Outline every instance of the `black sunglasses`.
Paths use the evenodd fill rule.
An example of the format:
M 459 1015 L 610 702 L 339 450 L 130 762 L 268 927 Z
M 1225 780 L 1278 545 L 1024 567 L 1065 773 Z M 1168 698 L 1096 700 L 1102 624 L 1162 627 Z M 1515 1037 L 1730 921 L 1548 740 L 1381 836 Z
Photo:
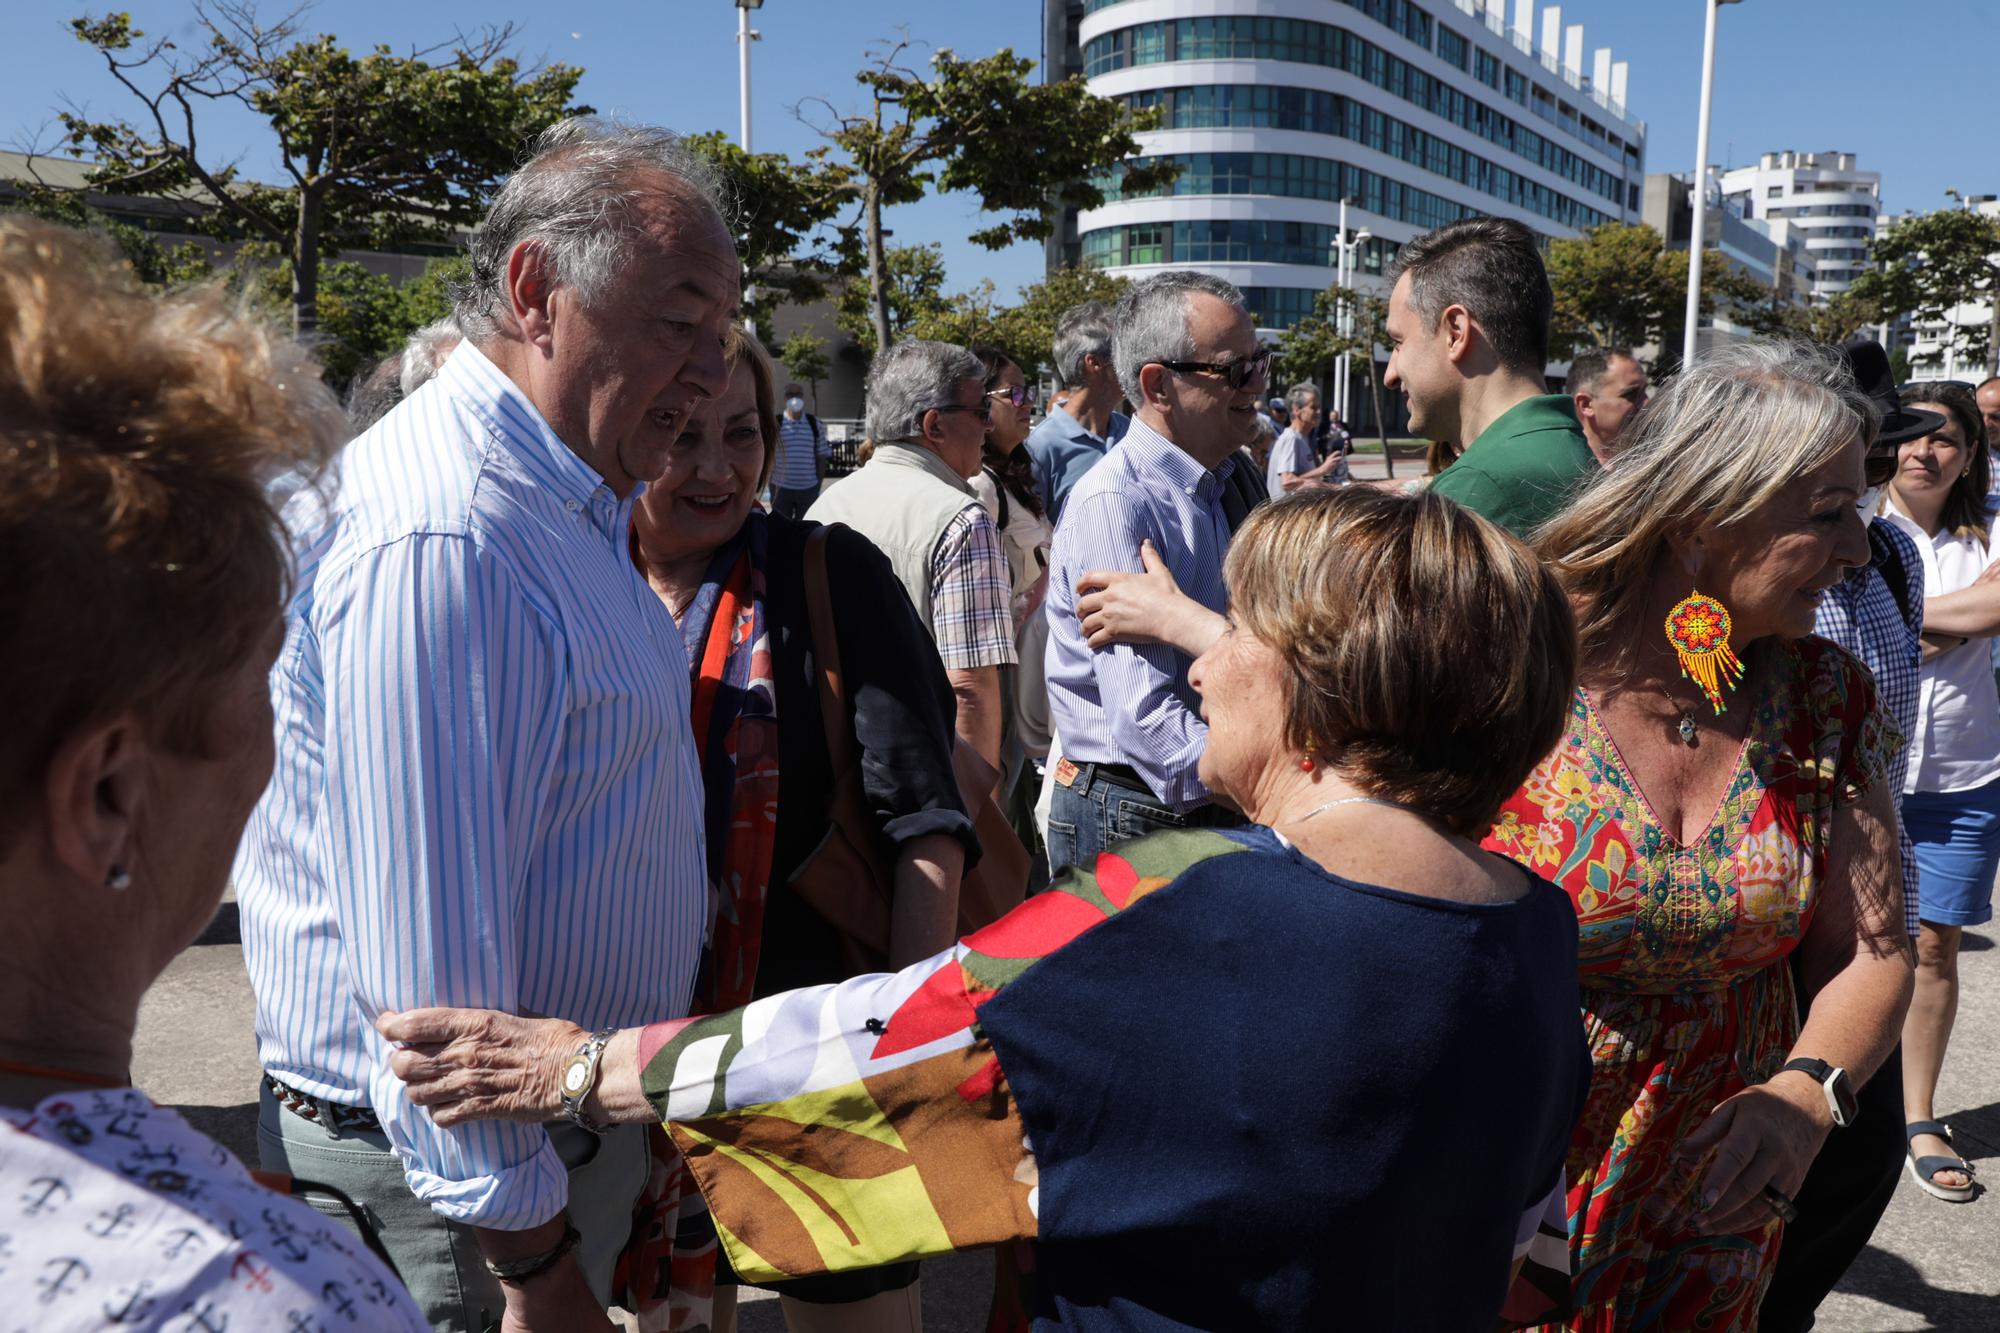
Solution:
M 955 404 L 943 405 L 928 409 L 944 414 L 965 412 L 970 413 L 983 422 L 990 423 L 992 416 L 990 404 L 983 401 L 978 406 L 972 407 Z
M 1240 391 L 1253 384 L 1260 384 L 1268 381 L 1270 360 L 1275 349 L 1266 346 L 1253 353 L 1225 362 L 1162 361 L 1157 363 L 1173 372 L 1185 374 L 1203 373 L 1221 376 L 1231 391 Z
M 1017 408 L 1036 406 L 1037 400 L 1037 391 L 1033 386 L 1020 385 L 1007 388 L 988 391 L 985 397 L 1004 399 Z

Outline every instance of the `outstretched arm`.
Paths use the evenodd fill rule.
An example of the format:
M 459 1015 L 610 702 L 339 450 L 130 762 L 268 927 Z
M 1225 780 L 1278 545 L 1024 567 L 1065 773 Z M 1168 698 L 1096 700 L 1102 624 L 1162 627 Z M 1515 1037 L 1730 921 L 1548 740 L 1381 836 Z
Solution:
M 1096 650 L 1117 643 L 1161 643 L 1194 658 L 1206 652 L 1227 627 L 1227 619 L 1182 592 L 1149 537 L 1139 545 L 1143 573 L 1119 570 L 1091 570 L 1078 581 L 1077 615 L 1089 646 Z

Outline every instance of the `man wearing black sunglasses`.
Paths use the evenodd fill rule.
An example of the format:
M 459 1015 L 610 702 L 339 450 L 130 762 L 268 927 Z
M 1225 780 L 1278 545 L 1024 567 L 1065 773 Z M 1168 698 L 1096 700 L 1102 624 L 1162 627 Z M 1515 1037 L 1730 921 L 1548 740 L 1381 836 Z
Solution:
M 1217 613 L 1224 608 L 1222 565 L 1230 531 L 1231 480 L 1238 469 L 1255 466 L 1242 451 L 1258 433 L 1271 349 L 1260 341 L 1239 291 L 1219 278 L 1174 271 L 1138 283 L 1120 300 L 1114 322 L 1113 359 L 1121 386 L 1137 409 L 1123 441 L 1082 477 L 1068 497 L 1052 551 L 1047 666 L 1051 709 L 1061 750 L 1053 771 L 1048 839 L 1050 865 L 1087 864 L 1108 844 L 1158 828 L 1235 823 L 1235 815 L 1212 804 L 1196 770 L 1208 735 L 1186 675 L 1192 658 L 1161 644 L 1107 644 L 1084 628 L 1077 613 L 1078 581 L 1089 571 L 1142 571 L 1144 542 L 1186 594 Z

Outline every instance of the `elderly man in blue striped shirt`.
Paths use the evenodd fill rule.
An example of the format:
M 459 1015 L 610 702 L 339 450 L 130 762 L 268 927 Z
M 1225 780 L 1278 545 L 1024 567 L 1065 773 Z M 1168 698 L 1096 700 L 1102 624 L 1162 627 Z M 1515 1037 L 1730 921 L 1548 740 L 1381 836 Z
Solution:
M 1271 349 L 1260 343 L 1240 292 L 1222 279 L 1194 272 L 1167 272 L 1138 283 L 1118 301 L 1112 355 L 1119 380 L 1137 410 L 1121 443 L 1076 483 L 1063 510 L 1052 552 L 1047 608 L 1050 630 L 1045 667 L 1061 757 L 1054 766 L 1047 842 L 1050 865 L 1088 864 L 1109 844 L 1159 828 L 1239 822 L 1233 812 L 1213 805 L 1196 771 L 1208 734 L 1187 676 L 1192 657 L 1161 643 L 1092 645 L 1093 633 L 1079 620 L 1077 583 L 1087 572 L 1142 570 L 1141 544 L 1149 543 L 1182 592 L 1214 613 L 1224 611 L 1223 559 L 1231 530 L 1222 500 L 1230 472 L 1254 463 L 1241 451 L 1258 433 Z
M 259 1126 L 262 1163 L 353 1202 L 437 1328 L 606 1329 L 612 1269 L 650 1165 L 643 1129 L 596 1133 L 590 1125 L 438 1127 L 408 1101 L 371 1021 L 381 1012 L 430 1005 L 483 1005 L 610 1029 L 682 1010 L 689 999 L 707 912 L 699 777 L 690 736 L 688 667 L 677 628 L 628 558 L 630 511 L 643 484 L 658 475 L 688 413 L 726 383 L 720 340 L 739 303 L 738 262 L 708 169 L 667 132 L 577 119 L 551 128 L 500 193 L 473 245 L 472 277 L 456 300 L 466 339 L 436 376 L 348 448 L 335 496 L 301 495 L 289 512 L 302 547 L 287 643 L 273 679 L 279 746 L 277 773 L 247 832 L 236 876 L 266 1082 Z M 595 1064 L 587 1044 L 576 1072 L 587 1089 Z

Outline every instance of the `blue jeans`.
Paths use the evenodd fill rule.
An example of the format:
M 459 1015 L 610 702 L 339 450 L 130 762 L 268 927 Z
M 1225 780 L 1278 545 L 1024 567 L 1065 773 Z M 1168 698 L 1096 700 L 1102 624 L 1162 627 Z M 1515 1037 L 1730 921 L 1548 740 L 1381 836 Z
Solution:
M 1175 813 L 1148 793 L 1104 776 L 1096 764 L 1078 764 L 1078 774 L 1068 786 L 1058 781 L 1052 790 L 1047 843 L 1048 863 L 1052 877 L 1069 865 L 1092 866 L 1098 854 L 1116 844 L 1161 830 L 1197 827 L 1234 827 L 1241 823 L 1240 817 L 1221 807 L 1206 805 L 1184 813 Z
M 818 497 L 821 491 L 821 483 L 804 488 L 790 488 L 771 485 L 771 512 L 785 518 L 797 520 L 805 517 L 806 512 Z

